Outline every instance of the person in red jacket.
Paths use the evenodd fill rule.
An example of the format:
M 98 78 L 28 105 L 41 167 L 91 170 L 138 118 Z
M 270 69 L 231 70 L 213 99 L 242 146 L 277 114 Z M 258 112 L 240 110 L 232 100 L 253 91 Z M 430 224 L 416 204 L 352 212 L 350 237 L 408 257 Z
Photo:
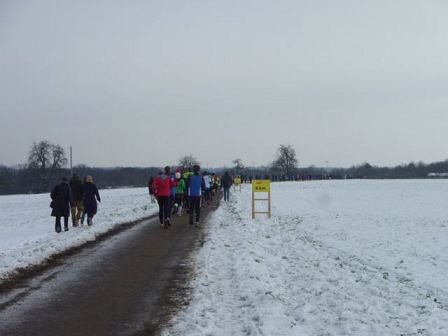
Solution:
M 176 186 L 176 184 L 170 176 L 170 167 L 166 166 L 164 169 L 159 171 L 159 176 L 154 179 L 152 188 L 159 205 L 159 217 L 160 223 L 162 228 L 167 229 L 171 224 L 170 220 L 171 212 L 170 192 L 171 187 Z

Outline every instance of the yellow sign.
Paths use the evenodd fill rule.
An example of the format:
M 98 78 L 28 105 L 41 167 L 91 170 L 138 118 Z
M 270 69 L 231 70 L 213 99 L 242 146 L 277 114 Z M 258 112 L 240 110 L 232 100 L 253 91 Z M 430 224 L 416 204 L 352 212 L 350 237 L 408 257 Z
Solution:
M 241 185 L 241 178 L 237 177 L 234 179 L 234 184 L 237 185 Z
M 271 199 L 270 184 L 270 180 L 253 180 L 252 183 L 252 218 L 255 219 L 255 215 L 258 214 L 267 214 L 270 219 L 271 215 Z M 256 211 L 255 201 L 259 202 L 262 201 L 267 201 L 268 203 L 268 211 Z M 267 198 L 261 198 L 259 197 L 263 197 L 263 195 L 259 196 L 254 196 L 256 195 L 254 194 L 258 192 L 266 192 L 267 194 Z
M 270 192 L 270 180 L 253 180 L 252 183 L 252 191 L 255 192 Z

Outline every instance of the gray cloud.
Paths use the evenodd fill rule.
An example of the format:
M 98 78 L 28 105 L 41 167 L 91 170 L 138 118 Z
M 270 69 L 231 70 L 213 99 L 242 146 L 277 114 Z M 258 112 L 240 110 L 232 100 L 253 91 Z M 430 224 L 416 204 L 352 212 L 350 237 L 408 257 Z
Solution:
M 228 164 L 238 156 L 247 163 L 264 164 L 270 161 L 280 143 L 292 144 L 302 164 L 345 166 L 366 161 L 382 165 L 392 165 L 414 160 L 435 161 L 447 158 L 446 143 L 448 71 L 447 6 L 443 1 L 194 1 L 68 1 L 43 0 L 39 1 L 0 1 L 0 164 L 22 163 L 32 142 L 44 139 L 75 149 L 75 162 L 101 166 L 124 165 L 163 165 L 191 152 L 210 165 Z

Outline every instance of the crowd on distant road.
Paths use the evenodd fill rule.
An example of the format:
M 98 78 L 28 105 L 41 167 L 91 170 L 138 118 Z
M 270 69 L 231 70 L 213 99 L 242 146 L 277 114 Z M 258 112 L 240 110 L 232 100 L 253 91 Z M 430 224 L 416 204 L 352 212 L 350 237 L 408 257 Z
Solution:
M 162 228 L 167 229 L 171 224 L 171 215 L 175 214 L 181 217 L 184 207 L 189 215 L 189 224 L 198 226 L 200 219 L 201 207 L 209 203 L 215 196 L 218 190 L 222 189 L 224 193 L 224 200 L 228 202 L 230 188 L 233 183 L 233 179 L 227 172 L 222 176 L 205 171 L 201 174 L 199 165 L 195 165 L 190 169 L 177 168 L 173 175 L 169 166 L 159 170 L 158 176 L 152 177 L 148 183 L 149 194 L 153 202 L 157 200 L 159 207 L 159 220 Z
M 221 189 L 224 195 L 224 201 L 229 201 L 230 195 L 230 189 L 234 181 L 227 171 L 222 176 L 205 171 L 201 173 L 199 165 L 195 165 L 191 168 L 178 167 L 173 174 L 169 166 L 160 169 L 158 175 L 151 178 L 148 183 L 149 194 L 152 203 L 157 202 L 159 206 L 159 218 L 161 227 L 167 229 L 171 224 L 171 215 L 176 214 L 181 217 L 184 208 L 189 215 L 189 224 L 198 226 L 200 219 L 201 207 L 210 203 Z M 62 230 L 62 217 L 64 221 L 64 231 L 69 231 L 69 218 L 71 214 L 73 227 L 83 226 L 87 216 L 87 225 L 93 225 L 93 218 L 97 212 L 97 204 L 102 200 L 92 176 L 86 176 L 83 181 L 76 173 L 69 180 L 65 176 L 53 189 L 51 193 L 51 216 L 55 217 L 55 231 L 59 234 Z

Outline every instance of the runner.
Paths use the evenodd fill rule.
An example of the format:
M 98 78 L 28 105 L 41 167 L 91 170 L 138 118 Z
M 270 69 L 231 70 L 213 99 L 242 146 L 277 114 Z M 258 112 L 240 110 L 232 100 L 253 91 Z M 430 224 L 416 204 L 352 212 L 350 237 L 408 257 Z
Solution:
M 178 216 L 181 216 L 182 212 L 184 198 L 185 190 L 185 182 L 183 178 L 182 177 L 180 170 L 178 170 L 175 174 L 175 175 L 177 186 L 175 190 L 175 195 L 174 208 L 173 213 L 177 213 Z
M 199 164 L 193 167 L 193 175 L 190 176 L 187 183 L 187 187 L 189 199 L 190 217 L 189 224 L 193 226 L 193 221 L 195 218 L 195 225 L 198 226 L 200 218 L 200 211 L 202 191 L 205 189 L 205 185 L 203 177 L 199 174 L 200 168 Z
M 160 224 L 162 228 L 167 229 L 171 224 L 171 208 L 170 199 L 171 187 L 176 183 L 171 180 L 170 173 L 170 167 L 166 166 L 163 170 L 161 168 L 159 171 L 159 176 L 154 179 L 153 186 L 153 190 L 154 194 L 157 199 L 159 206 L 159 216 Z

